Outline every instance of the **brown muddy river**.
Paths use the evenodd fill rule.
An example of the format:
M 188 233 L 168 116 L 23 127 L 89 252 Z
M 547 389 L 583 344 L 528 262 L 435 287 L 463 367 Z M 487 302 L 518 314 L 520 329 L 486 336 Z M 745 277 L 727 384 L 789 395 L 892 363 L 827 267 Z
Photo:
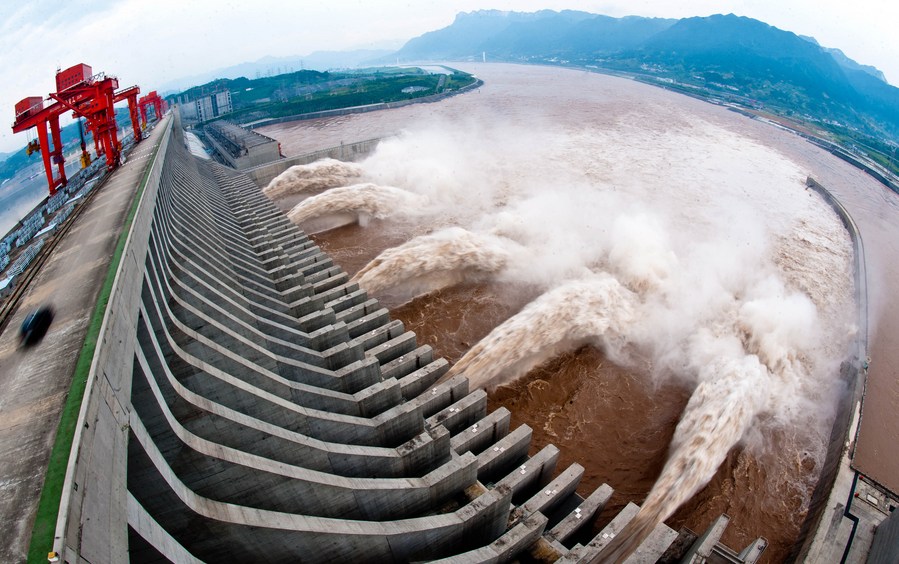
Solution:
M 452 276 L 434 283 L 425 296 L 407 287 L 409 269 L 383 273 L 392 288 L 374 293 L 420 340 L 454 363 L 501 324 L 523 326 L 523 313 L 540 314 L 540 300 L 575 280 L 610 274 L 618 296 L 591 316 L 589 306 L 569 297 L 541 333 L 554 353 L 527 359 L 524 369 L 491 382 L 491 407 L 508 406 L 514 423 L 534 428 L 534 450 L 552 442 L 561 449 L 560 469 L 576 461 L 587 469 L 579 490 L 584 495 L 606 482 L 617 492 L 601 523 L 629 501 L 643 503 L 670 457 L 691 456 L 721 468 L 684 504 L 668 500 L 669 525 L 702 531 L 723 511 L 732 517 L 723 541 L 738 550 L 760 535 L 771 541 L 764 560 L 781 561 L 797 536 L 820 465 L 834 403 L 835 369 L 857 330 L 847 236 L 831 211 L 803 187 L 806 175 L 813 176 L 841 199 L 859 225 L 867 255 L 871 370 L 870 389 L 856 462 L 882 483 L 899 474 L 899 456 L 889 444 L 897 432 L 896 336 L 899 311 L 888 281 L 898 279 L 899 211 L 895 196 L 869 176 L 791 134 L 715 106 L 627 80 L 572 70 L 504 65 L 462 65 L 486 81 L 480 90 L 434 104 L 266 127 L 259 131 L 279 140 L 286 155 L 400 132 L 362 165 L 362 181 L 409 192 L 398 200 L 393 192 L 362 214 L 362 222 L 319 233 L 316 241 L 351 275 L 385 250 L 461 228 L 474 235 L 478 252 L 434 251 L 434 260 L 415 268 L 435 269 L 434 262 L 453 263 Z M 701 426 L 682 431 L 703 445 L 700 455 L 670 447 L 679 420 L 733 412 L 735 406 L 748 410 L 747 419 L 732 422 L 727 442 Z M 275 200 L 285 212 L 306 197 L 305 193 Z M 521 354 L 521 341 L 503 343 L 502 358 Z M 698 385 L 724 390 L 690 402 Z M 731 363 L 717 364 L 741 341 L 744 350 Z M 745 368 L 747 359 L 761 359 L 768 369 Z M 424 251 L 410 249 L 405 259 L 419 259 Z

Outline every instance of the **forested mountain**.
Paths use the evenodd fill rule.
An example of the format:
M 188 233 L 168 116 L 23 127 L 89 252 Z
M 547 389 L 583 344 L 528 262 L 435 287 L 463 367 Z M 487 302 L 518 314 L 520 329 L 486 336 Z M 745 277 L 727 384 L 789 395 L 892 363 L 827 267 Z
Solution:
M 855 62 L 838 49 L 823 48 L 812 38 L 802 37 L 753 19 L 732 15 L 686 18 L 678 20 L 636 17 L 616 18 L 576 11 L 521 13 L 490 10 L 459 14 L 452 25 L 411 40 L 393 56 L 406 60 L 478 60 L 524 62 L 594 66 L 637 74 L 651 75 L 666 81 L 695 86 L 822 121 L 838 122 L 866 133 L 899 138 L 899 89 L 888 84 L 878 69 Z
M 649 38 L 673 25 L 678 20 L 635 17 L 616 18 L 576 11 L 557 12 L 549 10 L 527 13 L 486 10 L 459 14 L 451 26 L 424 34 L 407 42 L 399 51 L 385 59 L 398 57 L 402 59 L 479 58 L 486 52 L 488 58 L 516 58 L 567 53 L 609 53 L 639 46 Z

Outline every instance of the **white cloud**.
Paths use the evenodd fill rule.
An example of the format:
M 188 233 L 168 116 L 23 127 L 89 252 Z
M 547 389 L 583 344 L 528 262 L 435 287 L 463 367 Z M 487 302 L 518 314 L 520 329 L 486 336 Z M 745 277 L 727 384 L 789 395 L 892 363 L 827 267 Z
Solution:
M 0 84 L 0 114 L 7 125 L 0 129 L 0 151 L 15 149 L 25 144 L 25 135 L 12 136 L 13 104 L 28 95 L 45 95 L 53 89 L 55 69 L 85 62 L 96 70 L 119 76 L 122 86 L 138 83 L 145 92 L 173 79 L 267 56 L 305 55 L 313 51 L 360 48 L 392 40 L 404 40 L 450 24 L 457 12 L 492 8 L 504 10 L 575 9 L 617 16 L 634 15 L 674 17 L 732 12 L 760 19 L 780 28 L 815 37 L 826 46 L 840 48 L 861 63 L 876 65 L 895 81 L 899 79 L 899 64 L 893 57 L 899 50 L 899 40 L 889 27 L 899 18 L 899 5 L 885 0 L 861 0 L 851 3 L 814 0 L 715 1 L 711 0 L 611 2 L 603 1 L 464 0 L 451 2 L 435 0 L 350 0 L 282 2 L 272 0 L 242 1 L 202 1 L 160 0 L 151 3 L 140 0 L 109 1 L 71 0 L 65 3 L 39 0 L 13 5 L 0 23 L 0 51 L 3 55 L 3 75 Z

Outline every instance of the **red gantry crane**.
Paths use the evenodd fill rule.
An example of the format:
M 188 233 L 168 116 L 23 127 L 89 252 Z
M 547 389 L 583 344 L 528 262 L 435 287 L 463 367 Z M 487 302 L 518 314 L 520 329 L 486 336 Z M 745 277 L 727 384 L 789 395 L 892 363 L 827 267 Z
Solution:
M 142 127 L 145 129 L 148 122 L 147 113 L 148 107 L 153 107 L 156 121 L 160 120 L 165 109 L 165 102 L 163 98 L 159 96 L 155 90 L 145 96 L 140 98 L 138 103 L 140 110 Z
M 135 85 L 121 90 L 114 95 L 114 104 L 123 100 L 127 100 L 135 143 L 139 142 L 142 138 L 141 131 L 141 127 L 138 114 L 139 105 L 138 104 L 138 96 L 140 92 L 139 87 Z
M 75 118 L 84 118 L 86 127 L 92 134 L 97 156 L 105 155 L 108 171 L 119 165 L 121 148 L 117 135 L 114 104 L 122 100 L 128 101 L 136 142 L 141 139 L 138 117 L 137 96 L 140 90 L 136 85 L 116 93 L 118 86 L 117 78 L 100 73 L 93 76 L 91 67 L 83 63 L 56 73 L 57 92 L 49 94 L 50 104 L 45 107 L 42 97 L 27 97 L 15 105 L 16 118 L 12 128 L 14 133 L 25 131 L 33 127 L 37 129 L 38 141 L 29 143 L 27 151 L 41 150 L 51 196 L 66 183 L 63 149 L 60 134 L 59 117 L 67 111 L 72 111 Z M 82 162 L 90 161 L 85 149 L 82 145 Z M 54 166 L 58 169 L 54 175 Z

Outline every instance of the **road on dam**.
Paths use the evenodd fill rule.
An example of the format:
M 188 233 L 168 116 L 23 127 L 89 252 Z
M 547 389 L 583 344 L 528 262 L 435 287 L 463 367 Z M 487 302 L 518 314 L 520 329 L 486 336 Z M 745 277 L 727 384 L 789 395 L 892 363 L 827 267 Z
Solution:
M 9 323 L 0 336 L 0 532 L 0 562 L 19 562 L 25 559 L 50 453 L 77 362 L 99 294 L 138 187 L 152 158 L 164 127 L 159 127 L 128 155 L 127 162 L 110 176 L 56 247 L 23 296 Z M 26 349 L 19 346 L 19 327 L 27 314 L 41 305 L 51 305 L 56 316 L 45 338 L 36 346 Z

